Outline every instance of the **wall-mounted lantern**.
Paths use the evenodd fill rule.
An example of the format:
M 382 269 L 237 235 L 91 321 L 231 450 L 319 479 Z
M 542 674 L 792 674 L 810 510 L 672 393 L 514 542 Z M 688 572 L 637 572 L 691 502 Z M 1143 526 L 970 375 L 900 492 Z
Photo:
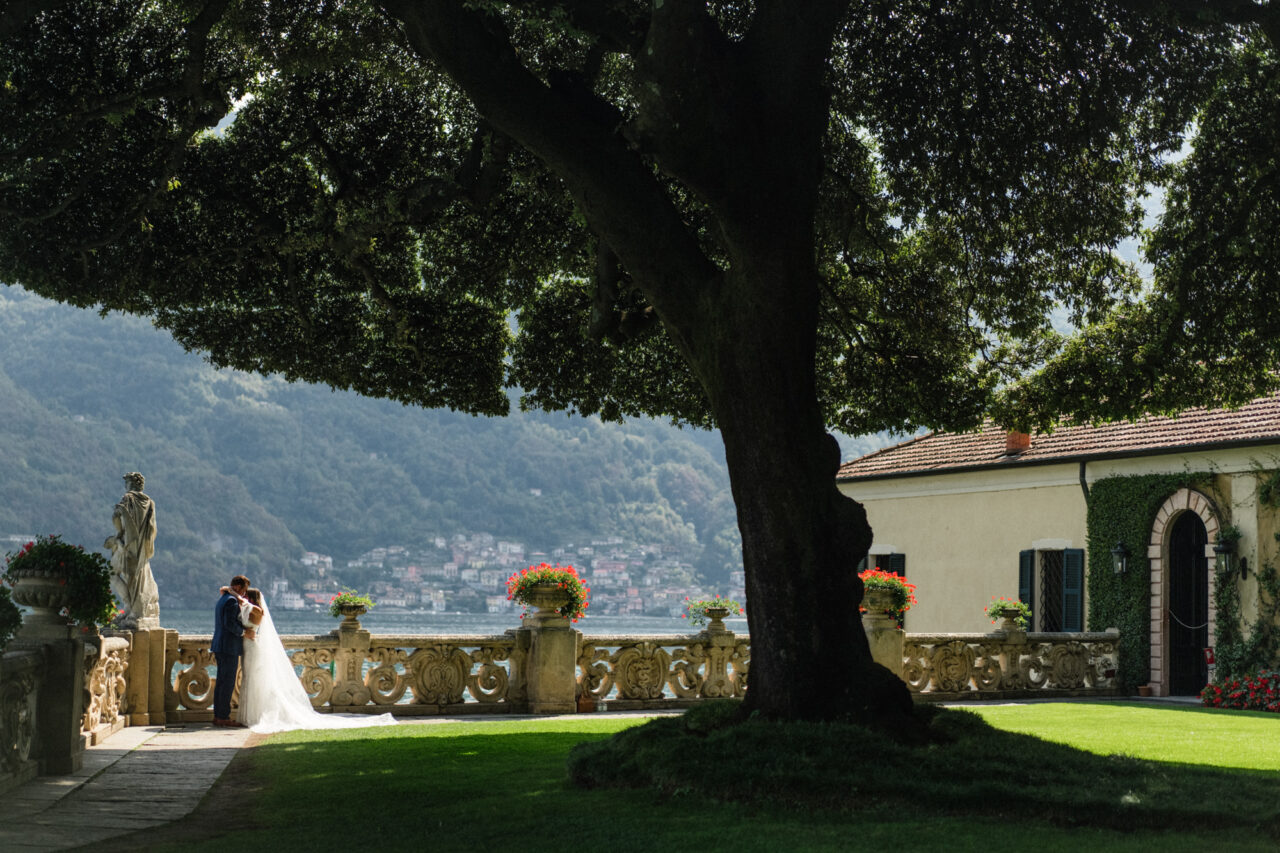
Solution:
M 1124 573 L 1127 569 L 1127 559 L 1130 553 L 1121 539 L 1111 550 L 1113 572 L 1118 575 Z
M 1235 549 L 1235 540 L 1219 538 L 1213 548 L 1215 555 L 1216 566 L 1220 572 L 1230 572 L 1232 568 L 1233 557 Z

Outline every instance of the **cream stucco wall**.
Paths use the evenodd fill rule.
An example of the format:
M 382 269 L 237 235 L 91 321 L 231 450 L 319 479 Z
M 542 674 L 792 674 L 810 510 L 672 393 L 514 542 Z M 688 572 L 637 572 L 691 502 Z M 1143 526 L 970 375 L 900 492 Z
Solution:
M 907 614 L 906 629 L 913 632 L 972 632 L 992 629 L 983 612 L 993 596 L 1018 596 L 1018 553 L 1023 550 L 1086 549 L 1086 502 L 1081 486 L 1079 462 L 1059 464 L 1019 465 L 983 470 L 839 483 L 841 491 L 864 504 L 873 530 L 872 554 L 894 551 L 906 555 L 906 577 L 917 585 L 918 605 Z M 1262 535 L 1273 533 L 1270 517 L 1259 523 L 1255 484 L 1257 469 L 1280 467 L 1280 445 L 1260 448 L 1237 448 L 1208 453 L 1174 454 L 1088 462 L 1084 471 L 1087 483 L 1113 476 L 1212 470 L 1233 521 L 1242 528 L 1241 550 L 1255 566 L 1259 557 L 1271 558 L 1269 544 L 1258 542 Z M 1256 583 L 1245 583 L 1241 591 L 1244 612 L 1256 612 Z
M 917 586 L 918 604 L 907 614 L 905 626 L 909 632 L 981 632 L 993 629 L 983 612 L 993 596 L 1018 597 L 1018 552 L 1031 548 L 1085 548 L 1086 507 L 1074 464 L 1015 471 L 960 473 L 874 482 L 841 484 L 841 490 L 865 505 L 874 536 L 873 554 L 891 548 L 906 556 L 906 577 Z

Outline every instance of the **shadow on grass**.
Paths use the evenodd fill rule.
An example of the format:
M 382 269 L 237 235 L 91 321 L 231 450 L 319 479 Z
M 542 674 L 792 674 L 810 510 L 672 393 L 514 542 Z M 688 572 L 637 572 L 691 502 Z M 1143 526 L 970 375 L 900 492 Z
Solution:
M 1038 853 L 1154 849 L 1167 853 L 1208 849 L 1273 850 L 1263 826 L 1273 819 L 1280 779 L 1098 756 L 993 729 L 969 712 L 943 712 L 932 723 L 952 741 L 928 747 L 900 747 L 853 725 L 780 725 L 754 721 L 730 728 L 720 725 L 735 709 L 713 705 L 702 712 L 637 724 L 600 714 L 584 719 L 409 725 L 383 729 L 287 733 L 242 752 L 196 815 L 157 834 L 130 836 L 127 850 L 184 851 L 251 849 L 277 853 L 375 848 L 382 851 L 557 851 L 586 844 L 618 853 L 634 851 L 842 851 L 846 850 L 989 851 L 998 839 L 1032 839 Z
M 583 744 L 573 750 L 568 767 L 573 780 L 582 787 L 638 787 L 668 792 L 684 791 L 725 801 L 784 804 L 790 808 L 852 811 L 907 807 L 917 814 L 980 815 L 997 819 L 1039 819 L 1062 827 L 1089 827 L 1124 831 L 1155 830 L 1198 832 L 1243 829 L 1280 840 L 1280 774 L 1148 761 L 1122 755 L 1098 755 L 1027 735 L 996 730 L 973 712 L 922 707 L 939 742 L 926 747 L 903 746 L 865 728 L 846 724 L 776 723 L 754 719 L 734 726 L 729 707 L 702 706 L 681 717 L 660 719 L 620 733 L 610 740 Z

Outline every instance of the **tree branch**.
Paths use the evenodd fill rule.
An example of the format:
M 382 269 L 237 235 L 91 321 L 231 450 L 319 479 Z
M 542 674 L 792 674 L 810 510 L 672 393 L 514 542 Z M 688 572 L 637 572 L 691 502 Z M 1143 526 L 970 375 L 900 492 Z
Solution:
M 700 284 L 719 280 L 719 271 L 709 262 L 649 168 L 619 135 L 561 94 L 547 87 L 522 64 L 496 18 L 469 8 L 463 0 L 383 0 L 382 9 L 402 23 L 412 49 L 442 66 L 466 93 L 489 122 L 537 156 L 565 184 L 594 231 L 618 255 L 660 313 L 686 317 L 700 309 L 693 290 Z

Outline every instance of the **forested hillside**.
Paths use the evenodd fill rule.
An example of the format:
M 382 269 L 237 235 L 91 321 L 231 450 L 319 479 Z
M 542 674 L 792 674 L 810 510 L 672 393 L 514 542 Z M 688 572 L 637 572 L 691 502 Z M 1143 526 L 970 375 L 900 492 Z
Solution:
M 153 566 L 167 607 L 206 600 L 210 588 L 241 569 L 260 579 L 284 573 L 305 549 L 332 554 L 336 565 L 380 544 L 422 545 L 437 535 L 483 531 L 524 541 L 537 549 L 606 535 L 687 546 L 706 579 L 717 582 L 738 560 L 738 539 L 718 435 L 644 421 L 605 425 L 595 419 L 513 411 L 509 418 L 479 418 L 446 411 L 431 411 L 211 367 L 139 318 L 100 315 L 44 301 L 15 287 L 0 289 L 0 428 L 5 450 L 0 459 L 5 496 L 0 502 L 0 535 L 54 533 L 96 549 L 111 531 L 110 511 L 124 489 L 121 474 L 140 470 L 158 507 L 159 536 Z M 846 446 L 846 453 L 871 449 L 875 440 Z

